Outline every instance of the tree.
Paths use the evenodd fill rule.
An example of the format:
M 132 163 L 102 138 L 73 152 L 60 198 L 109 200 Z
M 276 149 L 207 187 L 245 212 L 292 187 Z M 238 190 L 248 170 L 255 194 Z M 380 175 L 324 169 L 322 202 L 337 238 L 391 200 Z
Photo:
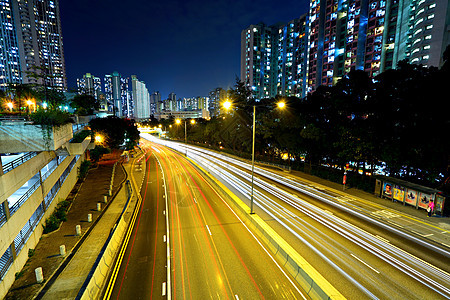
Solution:
M 49 109 L 56 109 L 60 107 L 58 106 L 66 105 L 67 101 L 66 97 L 62 91 L 45 87 L 39 87 L 37 91 L 37 95 L 40 100 L 47 103 Z
M 20 111 L 26 108 L 26 101 L 31 99 L 35 100 L 36 96 L 37 96 L 35 91 L 33 90 L 32 85 L 27 84 L 23 84 L 9 83 L 7 89 L 7 93 L 11 94 L 12 95 L 12 99 L 15 103 L 15 107 Z
M 92 95 L 84 94 L 80 94 L 82 95 L 77 95 L 72 99 L 70 103 L 71 107 L 75 109 L 76 113 L 80 115 L 92 115 L 94 111 L 94 110 L 98 110 L 100 108 L 100 104 L 98 100 L 94 97 Z
M 117 149 L 123 147 L 126 149 L 133 149 L 133 147 L 137 145 L 139 138 L 139 132 L 135 123 L 134 120 L 119 118 L 115 116 L 109 116 L 105 118 L 96 118 L 90 121 L 90 125 L 92 130 L 96 134 L 100 134 L 104 137 L 105 143 L 110 149 Z

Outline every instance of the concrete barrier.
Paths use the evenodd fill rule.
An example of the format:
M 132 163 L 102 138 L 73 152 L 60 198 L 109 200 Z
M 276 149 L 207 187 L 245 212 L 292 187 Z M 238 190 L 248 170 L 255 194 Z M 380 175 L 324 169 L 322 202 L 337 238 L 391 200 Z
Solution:
M 95 269 L 90 280 L 85 289 L 80 299 L 99 299 L 103 290 L 103 288 L 107 280 L 109 274 L 109 270 L 115 261 L 117 250 L 120 246 L 127 228 L 127 225 L 123 218 L 121 218 L 118 224 L 114 230 L 110 238 L 105 246 Z

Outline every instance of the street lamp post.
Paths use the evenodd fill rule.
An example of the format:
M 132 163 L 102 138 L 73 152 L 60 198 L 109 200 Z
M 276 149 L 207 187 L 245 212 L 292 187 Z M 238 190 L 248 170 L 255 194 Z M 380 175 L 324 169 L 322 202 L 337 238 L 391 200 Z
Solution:
M 187 122 L 188 121 L 184 120 L 185 130 L 185 142 L 187 145 Z M 181 124 L 181 120 L 180 119 L 176 119 L 175 121 L 177 125 Z M 190 123 L 193 125 L 196 123 L 194 119 L 191 119 Z
M 251 183 L 250 204 L 250 214 L 254 214 L 253 206 L 254 198 L 254 172 L 255 150 L 255 143 L 256 121 L 256 105 L 252 105 L 253 107 L 252 138 L 252 157 L 251 178 Z M 231 108 L 232 104 L 229 100 L 228 100 L 223 103 L 223 107 L 227 110 Z M 285 102 L 281 101 L 277 103 L 277 107 L 281 109 L 285 108 Z
M 252 160 L 251 179 L 251 189 L 250 210 L 250 214 L 254 214 L 253 207 L 253 201 L 254 195 L 253 197 L 254 185 L 254 162 L 255 142 L 255 129 L 256 111 L 256 107 L 257 106 L 253 105 L 253 116 L 252 135 Z

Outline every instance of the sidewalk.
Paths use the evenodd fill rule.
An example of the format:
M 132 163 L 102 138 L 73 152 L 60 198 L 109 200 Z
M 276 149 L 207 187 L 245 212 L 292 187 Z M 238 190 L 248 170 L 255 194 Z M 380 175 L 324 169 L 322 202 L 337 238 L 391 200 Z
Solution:
M 311 188 L 322 192 L 328 195 L 327 199 L 340 203 L 339 204 L 382 222 L 402 231 L 410 233 L 430 242 L 437 243 L 450 251 L 450 218 L 438 216 L 427 217 L 427 210 L 420 209 L 407 205 L 378 197 L 373 194 L 354 188 L 347 188 L 344 192 L 341 184 L 328 181 L 315 176 L 298 171 L 292 171 L 288 173 L 280 171 L 278 172 L 271 169 L 273 171 L 295 181 L 306 185 Z
M 34 254 L 27 262 L 22 270 L 23 274 L 21 277 L 17 278 L 6 296 L 6 299 L 33 299 L 51 278 L 52 274 L 58 271 L 58 267 L 69 257 L 74 247 L 78 248 L 81 243 L 78 243 L 89 229 L 96 221 L 101 213 L 96 210 L 98 202 L 102 202 L 102 209 L 104 205 L 103 199 L 108 190 L 114 163 L 120 159 L 120 152 L 115 152 L 110 154 L 105 155 L 96 168 L 91 168 L 85 180 L 81 184 L 77 183 L 67 199 L 73 201 L 67 215 L 67 221 L 62 223 L 58 230 L 42 236 L 40 241 L 34 250 Z M 113 191 L 114 196 L 126 176 L 121 167 L 117 164 L 114 178 Z M 38 267 L 43 267 L 44 283 L 40 284 L 36 283 L 35 270 Z M 75 236 L 75 229 L 76 225 L 81 225 L 82 236 Z M 65 258 L 60 255 L 60 245 L 65 245 L 66 251 Z M 88 214 L 92 214 L 92 223 L 87 222 Z M 110 228 L 104 228 L 109 232 Z

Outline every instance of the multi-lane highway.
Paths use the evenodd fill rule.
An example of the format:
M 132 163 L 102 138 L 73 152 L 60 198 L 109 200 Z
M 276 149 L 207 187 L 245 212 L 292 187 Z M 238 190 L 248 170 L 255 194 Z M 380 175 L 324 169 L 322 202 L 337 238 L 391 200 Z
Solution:
M 359 213 L 350 211 L 333 199 L 329 192 L 312 188 L 263 169 L 257 168 L 255 182 L 255 212 L 261 216 L 292 246 L 300 253 L 330 282 L 347 298 L 414 299 L 429 299 L 450 298 L 449 252 L 447 248 L 426 241 L 393 228 L 388 228 L 378 220 Z M 163 142 L 191 158 L 217 177 L 242 199 L 249 199 L 250 189 L 250 166 L 244 162 L 209 151 L 180 144 Z
M 143 146 L 146 152 L 146 176 L 141 190 L 142 204 L 139 209 L 132 233 L 126 245 L 126 250 L 117 267 L 117 273 L 111 282 L 112 291 L 106 297 L 113 299 L 158 299 L 162 298 L 183 299 L 304 299 L 303 294 L 291 277 L 276 262 L 271 255 L 190 162 L 186 158 L 163 146 L 147 142 Z

